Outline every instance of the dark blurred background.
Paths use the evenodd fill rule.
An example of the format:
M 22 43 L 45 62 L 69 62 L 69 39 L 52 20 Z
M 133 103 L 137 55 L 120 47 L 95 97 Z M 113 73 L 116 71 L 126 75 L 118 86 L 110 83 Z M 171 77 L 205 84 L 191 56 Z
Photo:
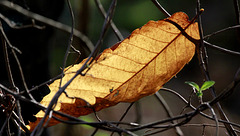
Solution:
M 43 30 L 39 30 L 35 28 L 16 30 L 10 28 L 5 24 L 3 24 L 5 32 L 13 45 L 20 49 L 23 53 L 18 55 L 22 65 L 26 81 L 30 88 L 46 81 L 60 73 L 66 48 L 68 42 L 69 34 L 48 26 Z M 134 30 L 142 26 L 150 20 L 158 20 L 166 18 L 155 6 L 150 0 L 119 0 L 116 9 L 113 20 L 116 25 L 125 38 Z M 221 29 L 237 24 L 233 1 L 207 0 L 209 1 L 201 1 L 201 7 L 205 9 L 202 15 L 202 20 L 204 35 L 209 34 Z M 95 44 L 99 37 L 104 20 L 101 14 L 98 10 L 93 0 L 71 0 L 75 17 L 76 29 L 88 36 L 91 41 Z M 216 82 L 215 86 L 217 93 L 220 93 L 233 79 L 236 72 L 240 65 L 240 57 L 227 54 L 208 48 L 209 62 L 209 72 L 212 80 Z M 71 19 L 68 8 L 65 1 L 61 0 L 54 0 L 50 1 L 44 0 L 12 0 L 25 8 L 29 8 L 29 10 L 71 26 Z M 196 55 L 191 62 L 174 78 L 163 87 L 170 88 L 181 94 L 187 99 L 192 91 L 190 87 L 183 82 L 188 81 L 193 81 L 201 85 L 204 79 L 200 69 Z M 148 123 L 167 118 L 166 113 L 159 102 L 151 95 L 140 100 L 130 111 L 130 112 L 124 120 L 128 122 L 133 121 L 137 119 L 136 111 L 140 110 L 141 118 L 140 123 Z M 235 29 L 205 39 L 209 42 L 234 51 L 240 51 L 240 36 Z M 188 14 L 190 19 L 194 17 L 196 13 L 196 1 L 190 0 L 159 0 L 159 3 L 171 14 L 182 11 Z M 90 135 L 95 129 L 90 127 L 79 125 L 72 126 L 60 124 L 46 130 L 52 136 L 77 135 L 81 136 Z M 221 102 L 223 109 L 230 120 L 240 124 L 240 103 L 238 100 L 240 96 L 239 86 L 230 97 Z M 118 121 L 127 108 L 129 104 L 123 103 L 110 108 L 102 110 L 98 114 L 102 120 Z M 175 96 L 167 92 L 159 91 L 169 105 L 174 115 L 179 115 L 185 105 Z M 1 8 L 0 13 L 4 14 L 17 23 L 27 24 L 32 21 L 28 18 L 20 15 L 11 10 Z M 118 40 L 110 28 L 104 40 L 102 50 L 115 44 Z M 78 62 L 91 52 L 85 48 L 84 42 L 74 36 L 74 41 L 73 46 L 81 51 L 82 54 Z M 198 127 L 187 126 L 181 128 L 185 135 L 197 134 L 201 135 L 203 127 Z M 4 71 L 6 71 L 2 54 L 1 55 L 0 83 L 6 82 L 7 78 Z M 12 57 L 13 65 L 14 77 L 20 88 L 23 88 L 18 74 L 19 72 Z M 68 65 L 75 63 L 78 57 L 78 53 L 71 53 L 68 60 Z M 199 116 L 190 123 L 215 123 Z M 216 128 L 206 127 L 205 135 L 213 135 Z M 79 118 L 89 121 L 96 121 L 94 115 L 90 115 Z M 212 98 L 210 92 L 204 92 L 203 98 L 206 102 Z M 112 0 L 102 0 L 103 7 L 107 10 Z M 174 129 L 161 133 L 161 135 L 176 135 Z M 96 136 L 107 136 L 110 132 L 100 131 Z M 198 105 L 198 100 L 194 97 L 193 104 Z M 221 135 L 225 135 L 226 130 L 221 129 Z M 45 24 L 37 22 L 40 26 Z M 141 134 L 145 131 L 141 131 L 137 134 Z M 29 115 L 26 113 L 28 119 Z

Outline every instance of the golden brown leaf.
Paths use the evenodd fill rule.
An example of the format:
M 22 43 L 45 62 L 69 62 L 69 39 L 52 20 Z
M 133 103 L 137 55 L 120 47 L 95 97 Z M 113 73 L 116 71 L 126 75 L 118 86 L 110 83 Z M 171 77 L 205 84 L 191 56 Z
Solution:
M 185 37 L 178 28 L 169 21 L 170 20 L 182 27 L 189 36 L 197 40 L 199 39 L 199 36 L 197 23 L 190 23 L 186 14 L 179 11 L 167 19 L 158 21 L 150 21 L 142 27 L 133 31 L 131 35 L 126 39 L 110 48 L 107 49 L 95 59 L 91 65 L 89 70 L 85 76 L 79 75 L 66 89 L 67 94 L 71 97 L 76 97 L 81 99 L 73 99 L 67 98 L 65 94 L 61 95 L 55 108 L 55 110 L 63 112 L 76 117 L 93 112 L 92 108 L 87 107 L 85 102 L 83 100 L 87 101 L 97 111 L 107 107 L 112 106 L 120 102 L 133 102 L 145 96 L 153 94 L 160 89 L 163 85 L 180 71 L 186 63 L 190 61 L 194 55 L 195 51 L 195 45 Z M 51 93 L 44 98 L 41 103 L 45 106 L 47 106 L 59 88 L 59 84 L 60 80 L 56 80 L 49 86 Z M 83 64 L 87 60 L 83 60 L 80 64 L 68 67 L 62 80 L 62 84 L 65 84 L 76 72 Z M 40 112 L 36 115 L 39 120 L 29 125 L 33 128 L 43 116 L 45 112 Z M 57 123 L 53 120 L 49 122 L 49 126 L 56 124 Z

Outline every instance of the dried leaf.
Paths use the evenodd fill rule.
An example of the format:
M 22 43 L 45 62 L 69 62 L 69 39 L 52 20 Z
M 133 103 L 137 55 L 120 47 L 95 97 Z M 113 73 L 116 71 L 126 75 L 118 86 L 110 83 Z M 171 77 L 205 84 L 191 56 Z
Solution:
M 86 101 L 97 111 L 115 105 L 120 102 L 133 102 L 145 96 L 153 94 L 157 91 L 168 81 L 180 71 L 183 67 L 186 64 L 191 60 L 195 52 L 195 45 L 184 35 L 182 33 L 171 21 L 179 25 L 191 38 L 198 40 L 199 36 L 197 23 L 190 23 L 186 14 L 179 11 L 167 19 L 158 21 L 150 21 L 142 27 L 133 31 L 131 35 L 126 39 L 110 48 L 107 49 L 95 59 L 91 65 L 89 70 L 85 76 L 79 75 L 66 89 L 67 94 L 71 97 L 77 97 L 81 99 L 70 99 L 64 94 L 61 95 L 55 108 L 55 110 L 63 112 L 76 117 L 93 112 L 93 109 L 87 106 Z M 56 80 L 49 86 L 51 93 L 44 98 L 41 103 L 46 106 L 47 106 L 59 88 L 59 84 L 60 80 Z M 86 59 L 80 63 L 68 68 L 62 80 L 62 84 L 65 84 L 83 64 L 86 60 Z M 40 112 L 36 115 L 38 119 L 36 122 L 30 124 L 31 128 L 33 128 L 43 116 L 45 112 Z M 56 124 L 56 121 L 51 120 L 49 126 Z

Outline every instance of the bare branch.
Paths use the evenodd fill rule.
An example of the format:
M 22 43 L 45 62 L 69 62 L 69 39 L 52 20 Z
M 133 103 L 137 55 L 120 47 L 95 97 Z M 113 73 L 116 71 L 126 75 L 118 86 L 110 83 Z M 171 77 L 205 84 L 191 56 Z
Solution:
M 90 55 L 87 60 L 83 65 L 69 81 L 59 89 L 50 102 L 45 112 L 45 114 L 44 116 L 35 128 L 32 133 L 31 136 L 34 136 L 36 134 L 41 134 L 42 130 L 42 127 L 48 115 L 52 109 L 52 108 L 55 104 L 60 96 L 65 90 L 70 83 L 79 75 L 81 75 L 81 72 L 86 68 L 86 64 L 90 61 L 92 57 L 94 58 L 96 57 L 99 50 L 100 44 L 101 46 L 102 40 L 103 38 L 106 33 L 106 31 L 109 26 L 111 19 L 112 18 L 114 9 L 116 5 L 116 0 L 113 0 L 109 10 L 107 18 L 105 20 L 100 38 L 96 45 L 94 50 Z
M 218 50 L 225 53 L 233 55 L 240 56 L 240 53 L 238 52 L 232 51 L 218 46 L 210 43 L 206 41 L 204 41 L 204 44 L 211 48 Z
M 155 5 L 166 17 L 170 17 L 172 15 L 168 13 L 161 5 L 157 0 L 152 0 L 152 1 Z
M 13 47 L 7 37 L 2 27 L 1 21 L 0 23 L 0 28 L 1 34 L 5 41 L 11 49 L 13 55 L 17 63 L 19 70 L 22 80 L 24 86 L 27 93 L 32 100 L 36 101 L 29 91 L 28 90 L 27 83 L 26 83 L 22 68 L 19 60 L 15 51 L 16 48 Z M 16 88 L 13 88 L 17 91 L 19 89 L 14 86 Z M 11 69 L 7 69 L 10 70 L 11 72 Z M 11 84 L 14 85 L 14 83 Z
M 228 27 L 217 31 L 203 37 L 205 39 L 210 38 L 210 37 L 220 33 L 224 32 L 228 30 L 239 28 L 240 28 L 240 25 L 236 25 L 234 26 Z
M 62 77 L 60 81 L 59 88 L 60 88 L 62 83 L 62 79 L 64 75 L 64 71 L 66 66 L 66 61 L 67 63 L 68 56 L 70 52 L 70 49 L 72 45 L 73 39 L 73 32 L 75 24 L 75 21 L 72 8 L 70 3 L 69 0 L 67 0 L 67 3 L 71 18 L 72 25 L 71 30 L 71 31 L 68 42 L 67 48 L 65 52 L 65 55 L 63 60 L 62 73 Z M 66 95 L 66 92 L 65 93 Z
M 219 134 L 219 123 L 216 115 L 213 108 L 212 109 L 212 105 L 211 107 L 209 103 L 203 103 L 206 104 L 211 112 L 216 124 L 216 136 L 220 135 Z
M 0 1 L 0 5 L 4 6 L 5 7 L 9 8 L 18 12 L 19 13 L 28 17 L 36 20 L 43 23 L 48 25 L 52 27 L 63 31 L 69 33 L 71 33 L 71 27 L 68 26 L 59 22 L 53 20 L 48 18 L 32 12 L 25 9 L 18 5 L 8 1 L 4 0 L 2 1 Z M 79 31 L 75 29 L 74 30 L 74 36 L 78 37 L 80 39 L 84 42 L 85 42 L 89 50 L 92 51 L 94 48 L 94 46 L 87 36 L 86 36 Z
M 118 28 L 116 26 L 112 20 L 110 23 L 112 29 L 114 33 L 117 37 L 119 41 L 125 40 L 124 39 Z M 107 15 L 100 1 L 101 0 L 95 0 L 95 2 L 99 10 L 103 16 L 105 19 Z
M 35 20 L 32 20 L 32 24 L 26 25 L 18 25 L 6 17 L 0 13 L 0 18 L 6 22 L 11 28 L 17 29 L 21 29 L 33 27 L 39 29 L 43 29 L 46 27 L 44 26 L 39 26 L 35 24 Z
M 240 13 L 239 4 L 239 0 L 233 0 L 234 8 L 235 9 L 236 21 L 237 25 L 240 25 Z M 239 40 L 240 35 L 240 28 L 237 28 L 238 42 L 240 39 Z
M 92 109 L 98 121 L 94 122 L 87 122 L 67 114 L 53 110 L 57 102 L 60 95 L 65 92 L 65 90 L 72 81 L 78 76 L 85 76 L 86 72 L 84 70 L 89 71 L 89 66 L 98 55 L 103 41 L 107 31 L 110 27 L 112 29 L 119 40 L 123 40 L 122 35 L 114 24 L 112 20 L 116 6 L 117 0 L 112 0 L 107 13 L 105 11 L 100 1 L 101 0 L 95 0 L 97 8 L 98 7 L 105 20 L 98 40 L 94 48 L 91 42 L 86 36 L 81 34 L 78 30 L 74 29 L 74 18 L 69 0 L 67 0 L 72 19 L 72 25 L 68 26 L 53 20 L 34 13 L 6 0 L 0 1 L 0 6 L 10 9 L 30 18 L 32 20 L 32 24 L 26 25 L 19 25 L 11 21 L 11 20 L 0 13 L 1 20 L 6 22 L 12 29 L 20 29 L 30 27 L 34 27 L 41 30 L 44 27 L 36 25 L 35 21 L 41 22 L 52 27 L 59 29 L 70 34 L 62 66 L 62 71 L 66 66 L 66 62 L 71 49 L 80 55 L 80 53 L 72 46 L 73 36 L 76 36 L 86 43 L 91 50 L 91 53 L 83 65 L 66 84 L 60 85 L 59 89 L 47 107 L 42 106 L 39 102 L 36 102 L 33 98 L 29 99 L 22 95 L 26 91 L 31 98 L 31 92 L 44 85 L 48 84 L 53 81 L 64 76 L 64 71 L 59 75 L 30 89 L 29 90 L 26 86 L 24 91 L 19 92 L 14 83 L 14 78 L 12 74 L 11 67 L 8 58 L 8 50 L 12 51 L 12 55 L 16 60 L 22 76 L 23 84 L 27 85 L 24 79 L 24 74 L 21 70 L 21 66 L 16 53 L 21 51 L 12 46 L 1 25 L 1 37 L 5 55 L 4 59 L 7 66 L 9 82 L 13 87 L 8 88 L 0 83 L 0 90 L 2 90 L 8 94 L 13 96 L 16 100 L 14 104 L 15 111 L 11 110 L 11 115 L 7 114 L 5 121 L 1 125 L 0 135 L 6 132 L 10 135 L 12 129 L 9 124 L 9 120 L 12 120 L 18 129 L 18 135 L 21 135 L 22 129 L 29 134 L 30 134 L 21 118 L 21 108 L 19 104 L 19 101 L 30 103 L 34 105 L 46 113 L 38 125 L 31 134 L 33 136 L 40 135 L 44 127 L 46 127 L 50 119 L 54 119 L 63 123 L 70 124 L 82 124 L 91 126 L 95 128 L 93 135 L 97 134 L 98 130 L 105 130 L 114 133 L 131 135 L 136 136 L 135 131 L 147 129 L 143 135 L 152 135 L 161 133 L 170 129 L 176 129 L 176 133 L 179 135 L 184 135 L 179 127 L 188 127 L 190 126 L 203 128 L 202 134 L 205 134 L 206 127 L 215 127 L 217 136 L 219 133 L 219 128 L 227 128 L 229 135 L 234 135 L 240 130 L 233 129 L 232 126 L 233 126 L 239 129 L 240 125 L 236 123 L 228 121 L 227 117 L 219 104 L 222 100 L 230 96 L 236 89 L 240 82 L 240 69 L 237 71 L 233 80 L 230 84 L 217 95 L 213 87 L 211 89 L 213 93 L 213 98 L 207 103 L 202 103 L 196 107 L 192 105 L 192 95 L 189 91 L 189 99 L 188 101 L 177 91 L 166 88 L 161 88 L 161 91 L 164 91 L 173 94 L 175 98 L 179 98 L 186 106 L 190 111 L 185 111 L 175 116 L 172 112 L 162 96 L 157 92 L 155 95 L 162 104 L 168 114 L 169 118 L 162 119 L 157 121 L 143 124 L 131 122 L 121 122 L 131 108 L 133 104 L 132 102 L 118 121 L 104 121 L 104 119 L 98 117 L 93 106 L 92 106 L 85 100 L 87 106 Z M 183 35 L 197 45 L 197 53 L 200 65 L 203 75 L 203 80 L 210 80 L 208 65 L 207 46 L 225 53 L 235 55 L 236 57 L 240 56 L 239 52 L 229 50 L 210 43 L 204 40 L 210 37 L 222 32 L 233 29 L 240 28 L 239 24 L 234 26 L 228 27 L 203 37 L 203 32 L 200 12 L 200 0 L 197 0 L 197 16 L 192 21 L 192 22 L 198 17 L 200 37 L 200 40 L 194 39 L 186 33 L 184 29 L 177 24 L 171 23 L 174 25 L 181 31 Z M 196 115 L 200 115 L 206 119 L 215 121 L 215 124 L 202 123 L 192 124 L 188 124 Z M 159 3 L 157 0 L 152 0 L 151 2 L 167 17 L 171 16 Z M 216 106 L 221 115 L 221 119 L 217 117 L 213 106 Z M 239 13 L 238 1 L 234 0 L 235 6 L 238 10 L 238 17 Z M 1 104 L 6 102 L 0 97 L 0 110 L 2 110 Z M 81 99 L 79 96 L 75 96 L 71 99 Z M 211 113 L 206 114 L 202 111 L 209 110 Z M 135 114 L 142 114 L 139 109 Z M 219 125 L 219 123 L 224 123 L 224 125 Z M 16 88 L 16 91 L 11 89 Z
M 198 18 L 198 22 L 200 38 L 200 43 L 198 48 L 197 46 L 197 50 L 198 58 L 201 68 L 203 75 L 204 75 L 204 79 L 207 81 L 211 80 L 210 75 L 208 69 L 208 57 L 205 45 L 204 46 L 203 35 L 203 31 L 202 26 L 201 15 L 199 15 Z M 228 118 L 224 112 L 219 102 L 217 102 L 217 109 L 220 115 L 221 119 L 228 121 L 229 121 Z M 234 131 L 232 126 L 226 123 L 224 123 L 225 126 L 230 136 L 231 135 L 236 135 L 235 131 Z M 217 97 L 216 96 L 216 94 L 214 86 L 208 89 L 212 92 L 211 93 L 213 98 Z M 201 12 L 200 11 L 200 0 L 197 0 L 197 13 Z
M 155 95 L 158 100 L 163 106 L 168 115 L 168 117 L 172 118 L 173 116 L 173 114 L 170 108 L 165 100 L 160 94 L 159 92 L 156 92 Z M 183 136 L 184 135 L 182 131 L 179 127 L 174 128 L 176 129 L 176 133 L 180 136 Z M 173 121 L 171 122 L 176 124 L 178 122 L 175 121 Z

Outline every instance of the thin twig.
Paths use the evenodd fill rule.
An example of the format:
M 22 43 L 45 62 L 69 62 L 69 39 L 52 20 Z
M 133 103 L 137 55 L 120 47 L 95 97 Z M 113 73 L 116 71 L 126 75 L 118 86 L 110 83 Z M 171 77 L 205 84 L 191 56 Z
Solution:
M 132 102 L 125 111 L 121 117 L 118 122 L 119 122 L 121 122 L 127 114 L 131 108 L 133 106 L 134 102 Z M 118 126 L 119 124 L 119 123 L 116 125 Z
M 102 129 L 101 125 L 99 124 L 105 124 L 106 122 L 97 122 L 91 123 L 85 122 L 75 117 L 73 117 L 58 111 L 52 111 L 55 113 L 59 115 L 70 119 L 70 120 L 75 120 L 77 124 L 85 124 L 90 125 L 94 127 L 97 127 Z M 9 93 L 13 95 L 15 97 L 26 102 L 29 102 L 34 104 L 38 107 L 42 109 L 46 109 L 46 107 L 44 107 L 38 103 L 25 98 L 26 97 L 24 97 L 20 95 L 16 94 L 2 85 L 0 83 L 0 88 L 4 89 L 5 90 Z M 240 128 L 240 125 L 235 123 L 229 122 L 227 122 L 223 120 L 217 120 L 220 122 L 224 123 L 228 123 Z M 216 99 L 218 100 L 215 101 L 222 100 L 224 98 L 222 95 L 220 99 L 218 99 L 217 98 L 219 97 L 219 95 Z M 215 103 L 217 102 L 212 101 L 214 102 L 210 102 L 210 106 L 211 105 Z M 131 123 L 128 125 L 135 126 L 136 126 L 135 124 L 130 125 L 132 124 Z M 151 125 L 149 126 L 148 127 L 148 128 L 152 128 L 153 126 Z M 240 77 L 239 75 L 236 76 L 240 79 L 239 77 Z M 176 94 L 175 90 L 173 93 Z M 161 122 L 158 123 L 162 124 Z M 169 88 L 168 91 L 170 91 Z M 72 121 L 70 122 L 74 123 Z M 109 123 L 110 123 L 112 122 L 107 122 Z M 186 99 L 185 101 L 187 102 Z M 211 117 L 210 119 L 212 119 Z M 118 123 L 117 121 L 116 123 Z M 137 127 L 138 126 L 139 126 L 138 124 Z M 99 125 L 101 126 L 98 126 Z
M 79 120 L 78 118 L 74 119 L 76 121 L 63 120 L 59 118 L 58 118 L 55 116 L 53 116 L 54 119 L 60 122 L 68 124 L 81 124 L 90 125 L 96 128 L 105 130 L 115 132 L 121 133 L 125 133 L 132 136 L 137 136 L 137 135 L 125 129 L 120 128 L 115 125 L 113 125 L 118 123 L 114 122 L 114 124 L 111 124 L 113 123 L 108 121 L 106 122 L 107 121 L 102 122 L 104 121 L 100 122 L 88 122 L 80 121 L 79 123 L 78 119 Z M 73 118 L 75 117 L 69 116 L 67 117 Z
M 234 82 L 232 83 L 228 86 L 222 91 L 221 91 L 222 93 L 217 96 L 219 97 L 217 97 L 211 101 L 213 101 L 212 103 L 216 103 L 216 102 L 221 100 L 227 97 L 231 94 L 232 94 L 234 89 L 240 82 L 240 67 L 235 77 L 237 77 L 239 78 L 235 78 Z M 167 88 L 161 88 L 161 91 L 166 91 L 171 93 L 175 95 L 181 99 L 179 100 L 182 100 L 185 104 L 189 104 L 187 100 L 181 95 L 175 91 L 171 89 Z M 218 119 L 219 122 L 224 123 L 230 124 L 232 125 L 240 128 L 240 125 L 232 122 L 228 122 L 224 120 Z M 207 118 L 210 119 L 214 120 L 213 118 L 208 115 L 204 114 L 205 113 L 200 112 L 200 116 L 201 114 L 202 116 Z M 188 106 L 194 110 L 196 110 L 196 108 L 194 106 L 190 105 Z
M 52 82 L 57 79 L 60 79 L 62 76 L 62 74 L 57 75 L 56 77 L 49 79 L 49 80 L 42 83 L 38 85 L 33 87 L 34 88 L 29 89 L 29 92 L 31 92 L 39 88 L 40 87 L 44 86 Z M 20 93 L 19 91 L 19 95 L 21 95 L 25 93 L 25 91 L 21 91 Z
M 136 101 L 135 104 L 135 110 L 136 116 L 135 123 L 141 123 L 142 117 L 141 109 L 141 105 L 139 101 Z
M 46 112 L 44 116 L 31 135 L 41 135 L 41 134 L 43 130 L 43 126 L 46 126 L 48 122 L 47 121 L 44 125 L 44 121 L 45 121 L 48 114 L 49 116 L 51 112 L 55 103 L 57 103 L 58 97 L 62 94 L 60 93 L 65 92 L 65 89 L 63 89 L 58 95 L 56 92 L 55 96 L 57 95 L 57 97 L 55 97 L 52 99 L 48 107 L 47 108 Z M 74 20 L 75 22 L 74 17 L 70 2 L 71 1 L 67 0 L 68 7 L 71 15 L 72 20 L 72 24 L 71 33 L 69 39 L 68 44 L 65 55 L 63 61 L 63 65 L 62 76 L 63 77 L 67 59 L 71 45 L 72 45 L 73 36 Z M 59 83 L 59 88 L 61 88 L 62 79 L 61 77 L 60 85 Z
M 166 17 L 170 17 L 172 15 L 168 13 L 161 5 L 157 0 L 152 0 L 152 1 L 155 5 Z
M 204 41 L 204 44 L 209 47 L 220 51 L 225 53 L 233 55 L 240 56 L 240 52 L 238 52 L 226 49 L 218 46 L 210 43 L 206 41 Z
M 36 134 L 41 134 L 43 128 L 42 127 L 49 113 L 52 110 L 53 104 L 54 106 L 60 96 L 65 90 L 70 83 L 79 75 L 81 75 L 83 70 L 85 69 L 87 64 L 92 62 L 91 60 L 97 56 L 99 49 L 100 46 L 102 42 L 104 36 L 105 36 L 108 26 L 109 28 L 110 21 L 113 16 L 113 12 L 115 8 L 116 4 L 116 0 L 113 0 L 111 5 L 110 6 L 107 18 L 105 20 L 103 27 L 102 32 L 96 46 L 95 46 L 94 50 L 90 55 L 86 61 L 80 69 L 76 72 L 74 76 L 61 87 L 56 93 L 50 102 L 45 112 L 45 114 L 44 116 L 38 124 L 33 131 L 31 135 L 32 136 Z
M 112 20 L 110 23 L 112 29 L 114 33 L 117 37 L 119 41 L 125 40 L 124 39 L 118 28 L 116 26 Z M 103 7 L 100 1 L 101 0 L 95 0 L 95 3 L 101 13 L 104 18 L 106 18 L 107 15 L 106 12 Z
M 203 74 L 206 81 L 212 80 L 210 78 L 210 77 L 208 69 L 208 57 L 207 53 L 206 48 L 203 41 L 203 31 L 202 26 L 201 15 L 199 15 L 198 18 L 198 23 L 200 39 L 200 42 L 197 48 L 197 52 L 199 61 L 201 68 L 201 70 Z M 229 121 L 222 108 L 219 102 L 217 102 L 217 109 L 220 115 L 221 119 L 228 121 Z M 237 135 L 233 129 L 234 128 L 230 125 L 225 123 L 224 124 L 227 130 L 230 135 Z M 210 88 L 213 99 L 214 98 L 216 97 L 216 93 L 214 87 L 214 86 Z M 197 0 L 197 15 L 200 11 L 200 0 Z
M 94 132 L 90 135 L 93 136 L 98 132 L 96 131 L 100 130 L 97 128 L 95 128 Z
M 32 12 L 23 8 L 20 6 L 11 2 L 4 0 L 5 1 L 0 1 L 0 5 L 11 9 L 14 10 L 23 15 L 36 20 L 43 23 L 48 25 L 52 27 L 68 33 L 71 33 L 71 27 L 70 27 L 66 25 L 56 21 L 40 15 Z M 86 43 L 87 47 L 90 51 L 93 51 L 94 47 L 94 46 L 87 36 L 82 33 L 79 31 L 75 29 L 74 30 L 74 36 L 78 37 L 80 39 L 84 42 Z
M 160 94 L 159 92 L 156 92 L 155 95 L 157 99 L 163 106 L 168 116 L 168 117 L 172 118 L 173 116 L 173 114 L 170 108 L 165 100 Z M 177 134 L 180 136 L 183 136 L 184 135 L 182 131 L 179 127 L 176 127 L 175 129 Z M 178 122 L 175 121 L 172 122 L 173 124 Z
M 66 65 L 69 53 L 70 53 L 70 49 L 72 45 L 73 39 L 73 30 L 75 25 L 75 21 L 73 11 L 69 0 L 67 0 L 67 3 L 71 18 L 72 25 L 71 30 L 71 31 L 68 42 L 66 52 L 65 50 L 65 54 L 63 60 L 62 72 L 61 72 L 62 74 L 62 78 L 60 80 L 59 88 L 60 88 L 62 83 L 62 79 L 63 78 Z M 66 92 L 65 93 L 66 95 Z
M 32 24 L 26 25 L 18 25 L 14 22 L 10 20 L 10 19 L 6 17 L 2 14 L 0 12 L 0 17 L 3 21 L 7 23 L 8 25 L 9 26 L 14 29 L 22 29 L 29 28 L 33 27 L 39 29 L 45 29 L 45 26 L 39 26 L 35 24 L 35 20 L 32 19 Z
M 125 111 L 121 117 L 118 122 L 121 122 L 127 114 L 129 110 L 130 110 L 134 103 L 135 102 L 132 102 Z M 110 136 L 113 136 L 114 132 L 112 132 Z M 116 126 L 119 126 L 120 123 L 117 123 Z
M 199 113 L 209 108 L 206 104 L 202 104 L 193 111 L 191 111 L 182 115 L 179 115 L 172 118 L 160 120 L 161 121 L 152 122 L 148 124 L 143 125 L 138 127 L 126 129 L 132 131 L 137 131 L 142 129 L 151 127 L 161 124 L 173 121 L 173 120 L 177 120 L 185 118 L 186 119 L 176 124 L 170 125 L 169 126 L 166 130 L 174 127 L 183 125 L 187 123 L 195 116 Z M 212 106 L 218 102 L 216 101 L 212 101 L 209 103 L 207 103 L 211 106 Z M 156 133 L 155 131 L 154 133 Z M 157 133 L 159 133 L 158 131 Z M 162 133 L 162 130 L 161 131 Z
M 207 35 L 202 38 L 206 39 L 217 34 L 224 32 L 228 30 L 239 28 L 240 28 L 240 25 L 236 25 L 234 26 L 228 27 L 217 31 Z
M 158 121 L 153 122 L 143 125 L 142 125 L 138 127 L 126 129 L 132 131 L 137 131 L 142 129 L 147 128 L 161 124 L 169 122 L 172 122 L 173 120 L 177 120 L 185 118 L 186 119 L 177 124 L 171 125 L 169 125 L 168 129 L 178 126 L 185 124 L 191 120 L 191 118 L 192 118 L 197 115 L 198 112 L 201 111 L 206 110 L 206 106 L 202 105 L 200 105 L 196 110 L 189 112 L 185 114 L 176 116 L 171 118 L 165 119 Z
M 240 25 L 240 13 L 239 4 L 239 0 L 233 0 L 234 7 L 235 11 L 236 19 L 237 24 Z M 240 28 L 237 29 L 238 37 L 240 36 Z M 238 40 L 240 40 L 239 38 Z
M 18 93 L 19 93 L 19 91 L 17 87 L 15 85 L 13 78 L 11 69 L 8 55 L 7 45 L 5 39 L 3 37 L 3 34 L 1 34 L 2 36 L 1 36 L 3 48 L 4 55 L 6 67 L 8 75 L 8 78 L 10 82 L 11 87 Z M 17 115 L 22 119 L 21 111 L 21 107 L 18 99 L 17 101 L 16 99 L 16 103 Z M 22 135 L 21 134 L 21 129 L 22 128 L 18 127 L 18 136 Z M 17 120 L 17 124 L 20 124 L 20 120 Z
M 9 47 L 13 50 L 17 51 L 19 54 L 23 54 L 22 53 L 17 47 L 13 46 L 9 40 L 8 39 L 3 29 L 2 24 L 0 21 L 0 26 L 1 34 L 4 39 Z
M 18 136 L 21 136 L 22 131 L 20 130 L 22 130 L 20 126 L 22 126 L 19 124 L 21 124 L 20 120 L 24 121 L 23 120 L 21 112 L 22 111 L 21 108 L 20 102 L 17 98 L 16 103 L 17 116 L 21 119 L 17 120 L 14 121 L 16 121 L 15 125 L 16 123 L 18 127 L 17 126 L 18 130 Z M 20 91 L 16 92 L 19 93 L 19 92 Z M 14 120 L 13 117 L 12 119 Z
M 223 90 L 221 92 L 218 96 L 219 97 L 217 97 L 210 102 L 217 103 L 215 102 L 222 100 L 220 99 L 225 99 L 225 98 L 230 96 L 234 91 L 234 90 L 236 87 L 240 82 L 240 68 L 239 68 L 235 75 L 234 80 Z
M 61 121 L 62 122 L 72 124 L 83 124 L 90 125 L 90 126 L 102 129 L 111 131 L 111 129 L 109 128 L 105 128 L 104 125 L 107 125 L 112 122 L 86 122 L 77 118 L 61 112 L 52 110 L 54 113 L 63 117 L 67 118 L 72 121 L 64 121 L 60 119 L 53 116 L 53 118 Z M 47 108 L 43 106 L 39 103 L 28 99 L 23 96 L 16 93 L 4 86 L 5 85 L 0 84 L 0 88 L 1 88 L 7 92 L 12 95 L 16 98 L 23 101 L 34 104 L 37 107 L 45 111 Z M 132 125 L 131 124 L 131 123 L 128 125 L 132 126 L 136 126 L 136 124 Z M 116 124 L 119 122 L 114 122 L 114 124 Z M 119 132 L 122 132 L 120 129 Z
M 216 115 L 213 108 L 211 108 L 213 107 L 208 104 L 210 103 L 203 103 L 207 105 L 210 110 L 210 112 L 211 112 L 214 119 L 215 119 L 216 127 L 216 136 L 220 135 L 219 134 L 219 123 Z
M 26 133 L 30 134 L 30 132 L 26 126 L 23 120 L 19 118 L 19 115 L 18 117 L 14 111 L 13 110 L 12 117 L 13 119 L 17 120 L 20 124 L 21 127 Z
M 210 43 L 206 41 L 203 41 L 206 46 L 207 44 L 207 46 L 212 48 L 215 49 L 219 50 L 220 51 L 228 54 L 240 56 L 240 53 L 238 52 L 229 50 L 216 45 Z M 204 39 L 206 39 L 217 34 L 222 33 L 220 32 L 225 32 L 225 31 L 233 29 L 240 28 L 240 25 L 236 25 L 234 26 L 228 27 L 220 30 L 208 35 L 204 36 Z
M 7 47 L 7 45 L 5 40 L 2 35 L 1 39 L 3 47 L 4 57 L 7 71 L 9 82 L 12 87 L 12 88 L 16 88 L 13 78 L 10 64 L 9 59 Z M 1 32 L 1 35 L 3 34 Z
M 238 0 L 233 0 L 234 4 L 235 14 L 236 14 L 237 24 L 240 24 L 240 15 L 239 4 Z
M 19 60 L 15 51 L 16 48 L 14 48 L 8 39 L 3 29 L 1 22 L 0 23 L 0 28 L 1 34 L 4 39 L 8 45 L 11 49 L 11 51 L 17 63 L 21 77 L 23 84 L 27 93 L 32 100 L 36 101 L 29 91 L 28 90 L 28 89 L 25 79 L 21 65 Z M 19 89 L 15 88 L 13 89 L 17 90 Z
M 3 133 L 5 129 L 9 123 L 9 121 L 12 115 L 13 109 L 9 111 L 11 112 L 6 114 L 7 115 L 5 120 L 2 126 L 1 125 L 0 136 L 2 136 Z

